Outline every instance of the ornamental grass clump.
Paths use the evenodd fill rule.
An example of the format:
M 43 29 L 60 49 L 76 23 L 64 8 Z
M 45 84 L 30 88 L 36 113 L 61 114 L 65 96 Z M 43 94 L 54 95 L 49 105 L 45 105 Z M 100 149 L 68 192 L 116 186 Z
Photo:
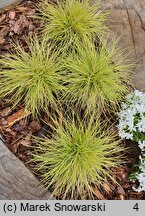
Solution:
M 7 98 L 8 102 L 12 103 L 15 107 L 19 103 L 23 102 L 25 109 L 32 113 L 32 115 L 37 115 L 40 110 L 44 111 L 48 113 L 49 111 L 49 106 L 56 108 L 57 104 L 56 99 L 59 91 L 61 91 L 62 87 L 60 84 L 60 76 L 58 72 L 60 66 L 58 53 L 53 51 L 49 45 L 42 40 L 41 43 L 37 37 L 28 42 L 28 53 L 22 48 L 18 45 L 15 49 L 14 53 L 4 54 L 6 55 L 1 56 L 0 61 L 0 98 Z
M 87 125 L 84 121 L 66 120 L 62 126 L 58 126 L 55 130 L 53 137 L 51 139 L 46 137 L 42 138 L 34 138 L 34 143 L 33 160 L 36 164 L 36 169 L 42 179 L 42 184 L 47 188 L 53 189 L 52 195 L 56 197 L 66 198 L 67 197 L 76 198 L 81 197 L 79 198 L 93 197 L 93 186 L 101 186 L 104 181 L 115 181 L 111 172 L 111 167 L 116 167 L 121 163 L 122 159 L 122 153 L 123 149 L 120 146 L 120 141 L 117 136 L 108 130 L 101 131 L 98 119 L 94 123 L 91 119 Z
M 44 20 L 45 21 L 43 29 L 44 34 L 45 32 L 46 38 L 47 40 L 51 40 L 55 46 L 65 48 L 63 47 L 71 48 L 79 41 L 84 42 L 89 39 L 89 40 L 95 37 L 96 35 L 99 36 L 103 35 L 105 27 L 104 21 L 105 22 L 107 16 L 107 12 L 101 10 L 99 4 L 100 3 L 92 3 L 91 4 L 89 0 L 63 0 L 65 1 L 58 0 L 56 4 L 51 4 L 47 2 L 49 1 L 42 0 L 38 7 L 39 13 L 40 18 Z
M 118 125 L 120 137 L 124 139 L 129 139 L 136 143 L 138 146 L 140 150 L 139 161 L 138 165 L 136 165 L 136 171 L 135 173 L 131 175 L 131 179 L 135 181 L 136 179 L 139 183 L 138 188 L 133 189 L 139 192 L 145 190 L 145 93 L 135 90 L 135 91 L 131 93 L 126 96 L 126 100 L 123 104 L 121 110 L 119 114 L 119 125 Z
M 95 45 L 89 42 L 84 45 L 80 44 L 77 45 L 77 53 L 70 54 L 64 63 L 64 67 L 63 72 L 64 73 L 63 80 L 64 84 L 66 87 L 66 91 L 64 94 L 64 98 L 69 102 L 67 103 L 75 104 L 75 106 L 85 110 L 89 113 L 99 110 L 115 109 L 119 103 L 124 97 L 128 90 L 129 76 L 129 71 L 132 65 L 128 63 L 124 56 L 124 51 L 121 51 L 117 46 L 117 41 L 116 41 L 107 48 L 107 42 L 103 43 L 100 47 L 96 48 Z

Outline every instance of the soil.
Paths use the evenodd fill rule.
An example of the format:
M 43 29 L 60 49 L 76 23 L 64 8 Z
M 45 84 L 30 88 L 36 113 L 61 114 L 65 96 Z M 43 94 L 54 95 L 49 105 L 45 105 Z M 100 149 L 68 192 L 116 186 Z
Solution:
M 31 116 L 24 118 L 24 107 L 19 105 L 16 109 L 12 109 L 12 106 L 7 104 L 7 100 L 0 100 L 0 127 L 1 133 L 5 143 L 12 152 L 18 157 L 26 164 L 29 160 L 29 156 L 28 152 L 32 144 L 30 139 L 31 135 L 39 135 L 45 129 L 46 125 L 40 120 L 32 119 Z M 27 46 L 25 40 L 26 36 L 30 35 L 39 34 L 39 29 L 42 25 L 42 21 L 38 20 L 37 16 L 36 1 L 34 0 L 25 0 L 22 4 L 10 9 L 0 13 L 0 56 L 7 52 L 13 49 L 14 41 L 18 41 L 23 47 Z M 103 183 L 101 191 L 94 187 L 95 199 L 110 200 L 145 200 L 145 192 L 138 193 L 133 191 L 132 187 L 137 185 L 137 183 L 134 183 L 129 180 L 129 175 L 133 172 L 134 166 L 138 160 L 138 150 L 135 144 L 129 141 L 123 143 L 124 147 L 129 147 L 129 151 L 127 151 L 126 157 L 128 162 L 119 167 L 112 170 L 116 176 L 116 180 L 118 181 L 119 185 L 113 185 L 111 189 L 107 183 Z M 46 120 L 45 114 L 43 114 L 42 119 Z M 30 168 L 33 169 L 32 165 L 26 165 Z

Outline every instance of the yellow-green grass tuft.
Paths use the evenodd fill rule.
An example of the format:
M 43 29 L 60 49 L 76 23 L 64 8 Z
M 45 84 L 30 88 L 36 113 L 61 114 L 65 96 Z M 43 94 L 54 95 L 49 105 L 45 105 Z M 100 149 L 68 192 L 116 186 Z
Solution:
M 15 47 L 15 52 L 7 54 L 1 56 L 0 61 L 0 98 L 4 98 L 7 97 L 8 101 L 14 105 L 14 107 L 19 103 L 24 103 L 26 110 L 30 112 L 35 116 L 41 111 L 49 112 L 49 106 L 56 108 L 57 106 L 56 97 L 57 99 L 58 92 L 62 90 L 62 86 L 60 84 L 60 76 L 58 72 L 60 67 L 59 58 L 59 54 L 53 51 L 49 45 L 42 40 L 41 43 L 37 38 L 33 38 L 28 42 L 28 46 L 29 50 L 27 52 L 19 45 Z
M 41 0 L 41 2 L 38 6 L 38 8 L 40 15 L 41 19 L 45 21 L 43 29 L 47 40 L 51 40 L 55 45 L 56 46 L 64 48 L 68 47 L 72 48 L 76 43 L 76 42 L 81 41 L 83 42 L 89 39 L 93 39 L 96 35 L 99 36 L 103 35 L 105 27 L 105 22 L 108 12 L 102 11 L 100 8 L 99 2 L 95 3 L 90 3 L 90 1 L 88 0 L 63 0 L 65 1 L 58 0 L 56 4 L 51 4 L 46 0 Z
M 88 42 L 84 45 L 78 44 L 77 48 L 77 52 L 69 55 L 68 56 L 64 63 L 64 67 L 63 74 L 64 72 L 63 81 L 66 87 L 64 95 L 65 100 L 68 101 L 69 106 L 73 104 L 89 113 L 100 110 L 109 110 L 110 108 L 114 110 L 118 107 L 119 102 L 121 102 L 125 95 L 128 91 L 128 85 L 126 85 L 130 83 L 130 73 L 129 73 L 132 68 L 131 64 L 129 63 L 125 54 L 121 49 L 116 47 L 118 42 L 115 41 L 112 45 L 105 43 L 98 48 L 96 48 L 92 42 Z
M 56 130 L 55 133 L 51 139 L 46 137 L 42 138 L 34 138 L 34 148 L 32 156 L 33 157 L 32 161 L 36 163 L 36 171 L 42 179 L 41 183 L 48 189 L 50 188 L 53 189 L 52 195 L 56 197 L 60 197 L 64 199 L 69 196 L 72 198 L 80 197 L 81 199 L 85 199 L 86 197 L 93 198 L 93 185 L 100 187 L 104 182 L 115 182 L 112 176 L 111 167 L 115 167 L 121 164 L 123 148 L 120 145 L 120 141 L 117 136 L 108 130 L 102 131 L 99 124 L 98 119 L 94 122 L 90 121 L 87 126 L 83 120 L 76 123 L 75 120 L 69 121 L 68 120 L 63 123 L 63 126 L 59 126 Z

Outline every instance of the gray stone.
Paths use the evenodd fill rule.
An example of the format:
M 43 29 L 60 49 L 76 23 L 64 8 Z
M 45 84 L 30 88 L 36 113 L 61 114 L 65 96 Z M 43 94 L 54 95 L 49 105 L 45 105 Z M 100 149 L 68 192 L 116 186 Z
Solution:
M 8 200 L 6 199 L 13 200 L 38 200 L 49 199 L 50 195 L 50 193 L 45 191 L 43 187 L 38 186 L 39 182 L 36 178 L 26 167 L 6 146 L 0 139 L 0 200 Z
M 23 0 L 0 0 L 0 10 L 5 9 L 3 8 L 11 7 L 9 6 L 14 5 L 19 3 Z

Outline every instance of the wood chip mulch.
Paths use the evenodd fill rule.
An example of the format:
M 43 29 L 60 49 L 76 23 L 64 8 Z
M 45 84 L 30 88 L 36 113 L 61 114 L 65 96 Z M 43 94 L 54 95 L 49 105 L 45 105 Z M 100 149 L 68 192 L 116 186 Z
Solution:
M 7 105 L 6 101 L 0 99 L 0 128 L 2 136 L 6 144 L 11 151 L 25 163 L 30 159 L 27 153 L 29 149 L 32 144 L 30 138 L 30 136 L 38 133 L 44 126 L 43 122 L 40 122 L 31 118 L 32 117 L 25 118 L 24 108 L 19 106 L 17 109 L 13 110 L 12 107 Z M 0 14 L 0 55 L 13 49 L 13 42 L 17 41 L 23 45 L 25 45 L 25 39 L 27 35 L 32 36 L 30 35 L 38 34 L 40 26 L 42 25 L 42 21 L 38 20 L 36 16 L 37 11 L 35 6 L 36 0 L 32 0 L 30 1 L 25 1 L 21 4 Z M 138 193 L 132 190 L 132 187 L 137 185 L 129 180 L 129 176 L 138 157 L 137 149 L 132 142 L 126 142 L 125 145 L 127 147 L 131 146 L 130 151 L 127 151 L 128 163 L 122 166 L 112 170 L 117 177 L 117 181 L 119 182 L 119 185 L 110 187 L 107 183 L 103 183 L 101 191 L 94 187 L 94 192 L 96 196 L 96 199 L 105 200 L 109 199 L 112 200 L 145 200 L 145 192 Z

